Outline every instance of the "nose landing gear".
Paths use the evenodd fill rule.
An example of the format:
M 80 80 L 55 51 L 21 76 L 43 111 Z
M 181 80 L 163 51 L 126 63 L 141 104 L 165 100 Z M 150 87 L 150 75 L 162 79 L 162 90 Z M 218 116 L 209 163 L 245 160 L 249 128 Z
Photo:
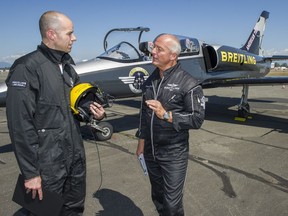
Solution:
M 95 134 L 98 139 L 98 140 L 103 141 L 109 140 L 112 137 L 113 133 L 113 126 L 108 122 L 101 122 L 97 123 L 97 121 L 93 119 L 89 124 L 93 129 Z

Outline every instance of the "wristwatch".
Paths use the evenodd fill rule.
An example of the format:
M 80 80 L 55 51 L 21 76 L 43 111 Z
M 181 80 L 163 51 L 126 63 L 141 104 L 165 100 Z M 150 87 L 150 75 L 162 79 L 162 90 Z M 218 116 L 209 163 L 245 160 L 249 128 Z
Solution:
M 170 118 L 170 114 L 166 111 L 163 115 L 163 119 L 166 121 L 168 121 Z

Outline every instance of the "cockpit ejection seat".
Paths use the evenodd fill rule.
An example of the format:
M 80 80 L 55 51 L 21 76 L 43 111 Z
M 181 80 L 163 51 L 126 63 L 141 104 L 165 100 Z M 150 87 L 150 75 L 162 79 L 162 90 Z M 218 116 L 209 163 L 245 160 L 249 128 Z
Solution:
M 152 50 L 153 50 L 153 42 L 147 41 L 145 42 L 141 42 L 139 45 L 139 49 L 144 55 L 146 57 L 150 59 Z

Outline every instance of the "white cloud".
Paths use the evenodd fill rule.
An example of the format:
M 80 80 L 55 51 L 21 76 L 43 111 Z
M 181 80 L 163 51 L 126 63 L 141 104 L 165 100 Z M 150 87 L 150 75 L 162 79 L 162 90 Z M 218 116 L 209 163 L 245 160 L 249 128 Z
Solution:
M 271 50 L 264 50 L 264 54 L 265 56 L 280 55 L 288 55 L 288 48 L 281 50 L 269 49 Z
M 25 55 L 25 53 L 23 54 L 17 54 L 13 55 L 5 56 L 0 57 L 0 61 L 3 62 L 11 63 L 11 64 L 18 58 L 24 55 Z

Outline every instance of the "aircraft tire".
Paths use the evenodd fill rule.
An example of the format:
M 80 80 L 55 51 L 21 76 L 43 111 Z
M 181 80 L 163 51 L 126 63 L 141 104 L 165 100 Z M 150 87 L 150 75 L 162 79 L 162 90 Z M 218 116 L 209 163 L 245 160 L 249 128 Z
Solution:
M 112 136 L 113 132 L 113 127 L 110 123 L 106 122 L 100 122 L 98 125 L 106 132 L 97 131 L 96 129 L 95 133 L 98 140 L 103 141 L 109 140 Z
M 244 105 L 238 109 L 238 117 L 247 118 L 250 114 L 250 106 L 248 103 Z

